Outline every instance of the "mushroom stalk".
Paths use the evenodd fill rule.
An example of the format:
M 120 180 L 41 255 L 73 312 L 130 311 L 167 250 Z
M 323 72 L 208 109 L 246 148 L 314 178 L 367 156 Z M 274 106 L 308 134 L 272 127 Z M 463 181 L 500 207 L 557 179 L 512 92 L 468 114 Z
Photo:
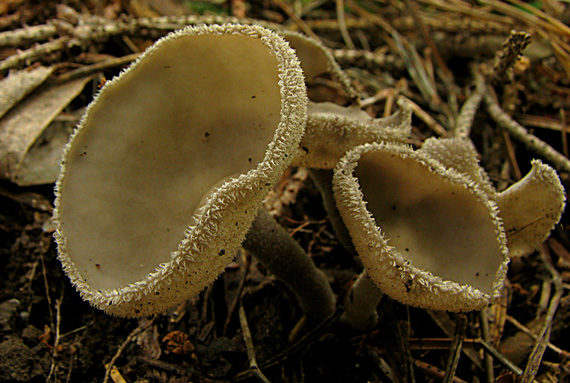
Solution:
M 372 329 L 378 323 L 378 314 L 376 309 L 383 295 L 382 291 L 379 288 L 370 278 L 365 269 L 357 278 L 351 286 L 344 299 L 343 303 L 345 310 L 340 320 L 347 322 L 353 329 L 360 331 L 366 331 Z
M 338 240 L 347 251 L 354 255 L 356 254 L 349 232 L 344 223 L 337 207 L 334 197 L 332 185 L 333 177 L 333 171 L 325 169 L 308 169 L 311 177 L 315 183 L 322 197 L 324 206 L 333 229 Z
M 345 311 L 340 319 L 347 323 L 354 329 L 358 331 L 367 331 L 374 327 L 378 321 L 378 314 L 376 309 L 383 295 L 381 291 L 369 277 L 365 269 L 350 286 L 343 301 Z M 350 234 L 341 217 L 335 201 L 332 185 L 333 177 L 333 171 L 322 169 L 310 169 L 311 177 L 317 186 L 323 199 L 323 203 L 336 236 L 343 247 L 350 253 L 354 255 L 357 254 L 351 239 Z
M 329 283 L 323 272 L 318 269 L 310 258 L 302 248 L 276 220 L 265 209 L 261 207 L 255 220 L 242 245 L 245 249 L 251 253 L 270 271 L 293 291 L 299 300 L 301 308 L 311 322 L 317 323 L 323 320 L 334 312 L 335 304 L 335 298 Z

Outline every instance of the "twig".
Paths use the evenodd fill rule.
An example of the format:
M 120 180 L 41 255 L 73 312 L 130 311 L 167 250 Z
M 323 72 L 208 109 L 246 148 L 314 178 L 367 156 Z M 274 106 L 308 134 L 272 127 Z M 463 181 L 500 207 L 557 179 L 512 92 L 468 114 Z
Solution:
M 261 368 L 266 369 L 276 365 L 305 349 L 325 332 L 331 325 L 337 321 L 344 311 L 343 307 L 339 308 L 326 319 L 290 346 L 286 348 L 273 357 L 261 363 Z M 249 371 L 239 373 L 233 377 L 233 381 L 240 381 L 249 377 Z
M 513 169 L 513 171 L 517 180 L 520 180 L 522 177 L 522 173 L 519 166 L 517 161 L 515 152 L 510 136 L 507 131 L 503 131 L 503 136 L 509 160 Z
M 566 112 L 562 108 L 559 113 L 560 113 L 561 123 L 562 127 L 561 132 L 562 145 L 563 153 L 565 157 L 569 157 L 570 153 L 568 143 L 568 132 L 566 116 Z
M 507 320 L 516 327 L 522 332 L 527 335 L 534 340 L 537 340 L 537 335 L 513 317 L 507 314 Z M 558 354 L 563 358 L 570 359 L 570 352 L 562 349 L 548 341 L 547 345 L 550 349 Z
M 225 321 L 222 334 L 226 336 L 228 328 L 231 322 L 234 313 L 241 299 L 246 280 L 249 272 L 252 256 L 246 251 L 246 259 L 244 267 L 244 273 L 241 279 L 238 287 L 238 291 L 234 300 L 229 310 L 228 311 L 226 321 Z
M 454 379 L 458 364 L 461 353 L 462 346 L 467 324 L 467 317 L 461 313 L 457 313 L 455 323 L 456 325 L 455 332 L 452 344 L 448 358 L 445 373 L 443 380 L 443 383 L 451 383 Z
M 362 66 L 368 69 L 377 68 L 388 70 L 393 69 L 401 70 L 404 65 L 401 59 L 394 55 L 388 52 L 384 54 L 381 54 L 364 50 L 334 49 L 332 52 L 334 59 L 344 66 L 353 66 L 358 65 L 357 62 L 363 62 L 358 66 Z
M 35 42 L 44 41 L 54 36 L 58 31 L 55 20 L 45 25 L 29 26 L 25 28 L 15 30 L 5 31 L 0 33 L 0 47 L 20 47 Z
M 443 127 L 429 114 L 425 111 L 417 104 L 408 98 L 407 100 L 415 116 L 421 120 L 434 132 L 438 135 L 444 137 L 450 136 L 449 135 L 448 131 Z
M 43 254 L 40 254 L 40 259 L 42 267 L 42 272 L 46 294 L 50 319 L 53 325 L 53 323 L 54 315 L 52 307 L 52 302 L 49 290 L 49 285 L 46 271 L 45 260 Z
M 561 154 L 549 145 L 532 134 L 514 120 L 506 113 L 502 110 L 487 88 L 484 93 L 484 97 L 487 111 L 496 123 L 502 128 L 509 132 L 513 137 L 522 142 L 525 146 L 543 156 L 546 160 L 551 162 L 559 171 L 570 172 L 570 160 Z
M 52 348 L 52 359 L 51 364 L 50 371 L 45 381 L 50 381 L 51 377 L 55 374 L 56 368 L 56 361 L 58 354 L 58 347 L 60 339 L 60 334 L 61 312 L 61 306 L 63 299 L 63 288 L 62 293 L 59 299 L 56 299 L 55 305 L 56 311 L 55 333 L 55 337 L 54 342 Z
M 70 41 L 70 37 L 66 36 L 44 44 L 38 45 L 13 55 L 0 62 L 0 73 L 3 73 L 9 69 L 13 68 L 20 65 L 29 60 L 34 61 L 50 53 L 62 50 L 66 47 L 68 42 Z
M 111 372 L 116 362 L 121 355 L 124 350 L 131 341 L 138 335 L 144 331 L 153 324 L 156 317 L 154 317 L 142 326 L 138 327 L 129 334 L 125 340 L 121 345 L 111 360 L 107 365 L 103 383 L 107 383 L 110 377 Z
M 239 305 L 239 317 L 245 345 L 249 360 L 249 373 L 261 381 L 265 383 L 270 383 L 270 381 L 268 380 L 260 369 L 256 360 L 255 351 L 253 346 L 253 342 L 250 330 L 248 324 L 247 319 L 243 305 Z
M 537 373 L 549 341 L 554 316 L 557 310 L 564 291 L 560 274 L 553 265 L 547 247 L 543 244 L 541 253 L 545 266 L 551 275 L 552 281 L 555 287 L 555 292 L 550 302 L 545 318 L 544 323 L 538 335 L 520 383 L 532 383 Z
M 439 379 L 443 379 L 445 375 L 444 371 L 432 365 L 417 359 L 413 360 L 414 367 L 418 369 L 426 375 Z M 456 383 L 467 383 L 466 381 L 461 379 L 457 377 L 453 377 L 451 382 Z
M 488 343 L 481 339 L 479 342 L 487 352 L 488 352 L 512 372 L 519 376 L 523 374 L 523 370 L 522 370 L 495 348 Z
M 481 331 L 484 342 L 490 342 L 490 337 L 489 320 L 488 315 L 489 307 L 485 307 L 480 313 Z M 485 368 L 487 375 L 487 382 L 493 382 L 495 381 L 493 361 L 493 356 L 488 352 L 484 353 Z
M 88 75 L 94 73 L 118 66 L 122 66 L 130 63 L 140 56 L 140 53 L 134 53 L 126 56 L 109 59 L 98 63 L 86 66 L 70 71 L 58 76 L 54 81 L 58 83 L 66 82 L 70 80 Z

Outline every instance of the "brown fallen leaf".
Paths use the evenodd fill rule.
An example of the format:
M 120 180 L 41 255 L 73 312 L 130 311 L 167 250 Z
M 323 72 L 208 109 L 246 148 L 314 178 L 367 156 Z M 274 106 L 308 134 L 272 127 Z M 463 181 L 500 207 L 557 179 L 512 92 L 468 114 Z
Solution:
M 23 167 L 25 158 L 30 154 L 30 150 L 39 148 L 35 144 L 42 134 L 51 123 L 72 100 L 77 97 L 92 76 L 87 76 L 61 84 L 46 84 L 42 86 L 13 108 L 0 120 L 0 178 L 4 178 L 19 184 L 20 179 L 25 180 L 30 180 L 34 179 L 20 173 L 24 170 L 29 171 L 29 166 Z M 62 146 L 57 144 L 54 150 L 58 153 L 41 154 L 40 157 L 59 157 L 62 153 Z M 42 178 L 40 183 L 55 181 L 55 178 L 51 179 Z M 59 163 L 50 165 L 57 171 Z M 29 186 L 30 183 L 23 182 Z
M 22 70 L 13 72 L 9 75 L 0 81 L 0 117 L 2 117 L 26 96 L 40 86 L 51 74 L 55 68 L 53 67 L 48 67 L 40 66 L 31 70 Z

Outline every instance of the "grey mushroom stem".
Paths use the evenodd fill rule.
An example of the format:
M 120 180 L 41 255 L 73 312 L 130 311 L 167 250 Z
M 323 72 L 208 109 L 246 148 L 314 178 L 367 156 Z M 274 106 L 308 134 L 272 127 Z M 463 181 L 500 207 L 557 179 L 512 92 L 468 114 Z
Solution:
M 294 292 L 298 299 L 302 309 L 311 323 L 319 323 L 334 312 L 336 300 L 325 274 L 317 268 L 311 259 L 303 249 L 276 220 L 265 208 L 261 208 L 255 220 L 242 245 L 248 251 L 254 256 L 271 272 Z
M 375 327 L 378 322 L 377 306 L 384 295 L 377 285 L 370 279 L 366 270 L 364 270 L 352 285 L 345 297 L 343 303 L 345 310 L 341 319 L 350 325 L 354 329 L 358 331 L 368 331 Z
M 342 303 L 345 309 L 343 314 L 341 320 L 347 323 L 354 329 L 358 331 L 367 331 L 374 327 L 378 321 L 377 307 L 383 295 L 381 291 L 369 277 L 365 269 L 350 287 Z M 321 169 L 310 169 L 310 175 L 320 192 L 323 199 L 323 204 L 337 238 L 341 244 L 347 251 L 353 255 L 357 255 L 350 234 L 341 217 L 335 202 L 332 186 L 333 174 L 333 170 Z
M 309 174 L 319 190 L 323 200 L 323 204 L 327 213 L 329 220 L 337 238 L 341 245 L 349 252 L 353 255 L 357 255 L 356 251 L 354 248 L 350 234 L 344 223 L 336 205 L 332 187 L 333 175 L 333 171 L 326 169 L 313 169 L 309 169 Z

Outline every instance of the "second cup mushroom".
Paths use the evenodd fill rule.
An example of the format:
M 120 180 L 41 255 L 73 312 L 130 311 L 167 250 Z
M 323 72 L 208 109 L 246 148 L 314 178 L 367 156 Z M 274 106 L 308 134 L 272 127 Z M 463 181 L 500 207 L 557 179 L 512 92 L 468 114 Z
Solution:
M 428 139 L 419 151 L 402 144 L 368 144 L 352 149 L 340 162 L 335 170 L 334 189 L 337 205 L 369 276 L 379 288 L 375 299 L 359 300 L 360 310 L 367 311 L 351 316 L 365 328 L 382 292 L 403 303 L 424 308 L 451 311 L 469 311 L 482 308 L 500 294 L 508 262 L 509 246 L 519 252 L 521 248 L 532 249 L 545 239 L 560 218 L 564 205 L 564 193 L 558 177 L 553 169 L 537 161 L 533 161 L 533 168 L 529 175 L 502 193 L 497 193 L 489 182 L 482 168 L 478 165 L 475 151 L 470 142 L 462 139 Z M 366 289 L 369 299 L 372 294 Z

